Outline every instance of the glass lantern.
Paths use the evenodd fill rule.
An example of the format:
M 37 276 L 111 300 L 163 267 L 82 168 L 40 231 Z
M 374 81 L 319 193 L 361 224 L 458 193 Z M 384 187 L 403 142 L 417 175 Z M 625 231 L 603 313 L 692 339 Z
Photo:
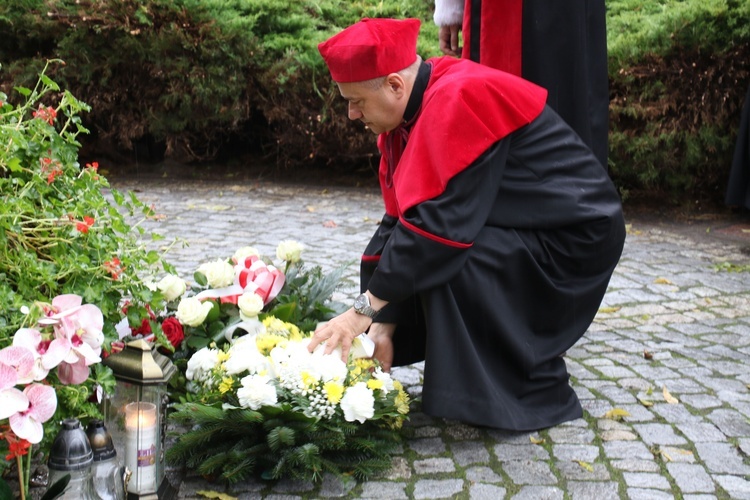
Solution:
M 127 499 L 167 499 L 176 498 L 176 491 L 165 477 L 165 453 L 167 393 L 167 382 L 176 370 L 169 359 L 142 339 L 127 343 L 123 350 L 104 359 L 103 363 L 112 369 L 117 382 L 114 394 L 105 400 L 103 410 L 107 428 L 111 435 L 114 446 L 126 469 L 126 489 Z

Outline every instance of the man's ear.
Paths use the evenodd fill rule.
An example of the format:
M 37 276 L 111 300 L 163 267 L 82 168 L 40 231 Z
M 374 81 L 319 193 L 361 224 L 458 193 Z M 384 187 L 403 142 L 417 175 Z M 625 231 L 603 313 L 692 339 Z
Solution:
M 386 85 L 392 92 L 398 96 L 405 94 L 406 90 L 405 80 L 400 74 L 396 73 L 390 73 L 386 78 Z

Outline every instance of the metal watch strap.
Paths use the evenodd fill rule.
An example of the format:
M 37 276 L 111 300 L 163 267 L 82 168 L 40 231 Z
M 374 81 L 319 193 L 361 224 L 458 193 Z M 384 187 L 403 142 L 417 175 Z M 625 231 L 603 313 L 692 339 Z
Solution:
M 365 315 L 373 319 L 374 319 L 378 312 L 370 306 L 369 299 L 365 294 L 362 294 L 355 299 L 355 303 L 354 310 L 359 314 Z

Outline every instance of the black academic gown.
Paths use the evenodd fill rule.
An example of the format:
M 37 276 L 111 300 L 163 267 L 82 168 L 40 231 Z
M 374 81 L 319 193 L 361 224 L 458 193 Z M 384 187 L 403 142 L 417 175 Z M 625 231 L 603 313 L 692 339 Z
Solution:
M 731 168 L 726 193 L 725 200 L 727 205 L 741 207 L 746 209 L 750 209 L 750 87 L 748 89 L 741 115 L 741 119 Z
M 466 0 L 463 25 L 464 44 L 463 57 L 522 77 L 548 90 L 548 103 L 583 139 L 603 165 L 607 168 L 608 144 L 609 103 L 606 20 L 605 0 Z
M 468 166 L 451 177 L 443 192 L 398 214 L 387 214 L 364 252 L 362 263 L 362 289 L 391 302 L 375 320 L 399 324 L 394 337 L 396 366 L 425 359 L 422 409 L 427 414 L 495 428 L 524 431 L 544 428 L 582 416 L 581 406 L 570 385 L 564 359 L 560 356 L 584 334 L 597 311 L 623 247 L 625 232 L 619 199 L 614 186 L 587 146 L 547 105 L 534 120 L 491 145 Z M 421 122 L 423 89 L 417 84 L 406 113 L 419 109 L 403 157 L 423 134 L 440 134 L 433 123 Z M 406 194 L 414 178 L 396 176 L 392 181 Z M 439 105 L 440 97 L 431 96 L 429 106 Z M 395 170 L 409 167 L 399 162 Z

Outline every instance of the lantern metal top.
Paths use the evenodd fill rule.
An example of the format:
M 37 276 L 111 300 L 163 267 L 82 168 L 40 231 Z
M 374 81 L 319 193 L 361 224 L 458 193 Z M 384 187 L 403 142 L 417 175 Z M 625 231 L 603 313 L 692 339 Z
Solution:
M 128 342 L 122 351 L 111 355 L 103 360 L 103 364 L 111 368 L 116 378 L 142 385 L 153 385 L 166 383 L 176 370 L 170 359 L 159 352 L 143 339 Z

